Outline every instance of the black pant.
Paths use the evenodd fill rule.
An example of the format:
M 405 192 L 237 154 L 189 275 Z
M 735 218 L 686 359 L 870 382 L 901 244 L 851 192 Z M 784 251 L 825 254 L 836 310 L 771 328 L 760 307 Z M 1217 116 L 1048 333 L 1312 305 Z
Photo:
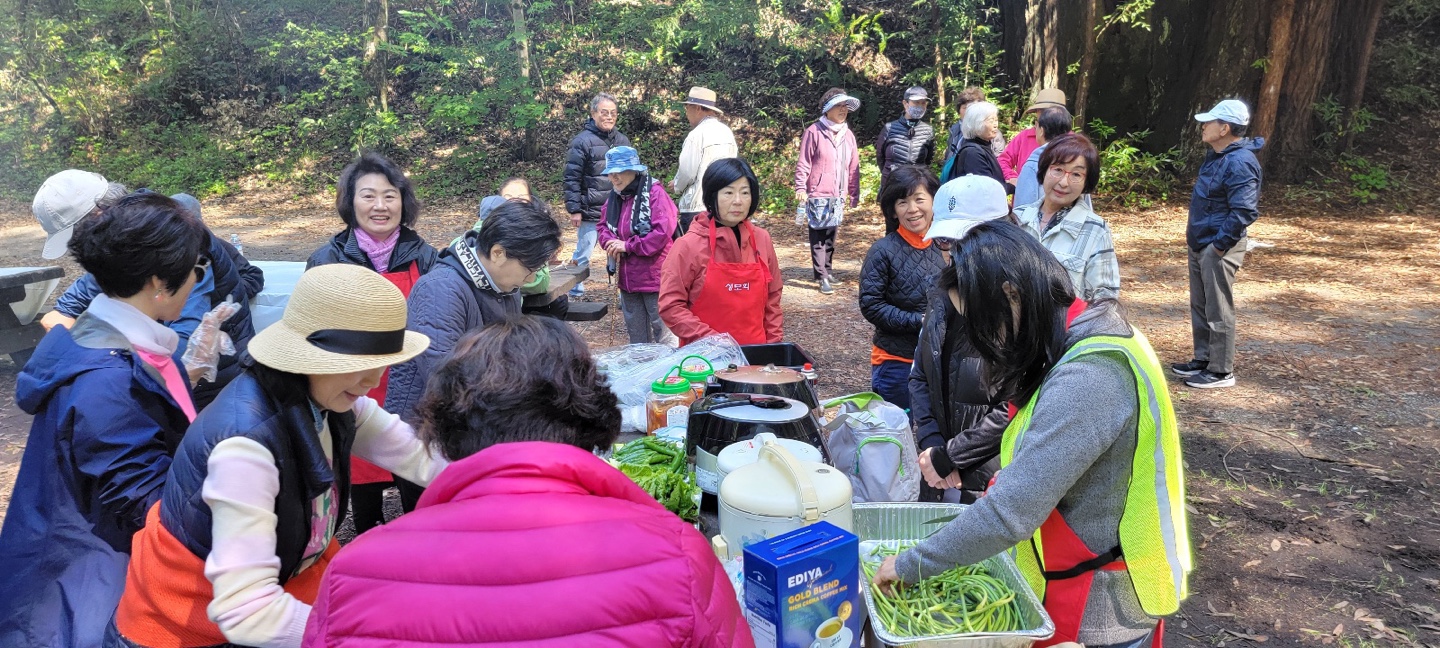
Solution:
M 395 483 L 400 494 L 403 512 L 408 513 L 414 510 L 421 496 L 425 492 L 425 487 L 412 483 L 395 475 Z
M 837 226 L 827 228 L 808 228 L 811 247 L 812 265 L 814 277 L 817 281 L 823 278 L 831 278 L 831 272 Z
M 674 237 L 677 239 L 687 233 L 693 219 L 697 215 L 703 212 L 682 212 L 678 213 L 678 225 Z
M 378 483 L 352 484 L 350 491 L 352 518 L 357 536 L 385 522 L 384 509 L 384 492 L 390 485 L 387 481 Z

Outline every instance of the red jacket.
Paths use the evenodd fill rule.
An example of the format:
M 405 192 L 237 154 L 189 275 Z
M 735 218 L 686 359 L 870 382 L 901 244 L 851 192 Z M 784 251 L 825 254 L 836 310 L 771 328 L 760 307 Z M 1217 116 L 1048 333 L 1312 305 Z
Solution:
M 695 340 L 710 334 L 728 332 L 727 322 L 704 322 L 692 312 L 691 306 L 701 293 L 710 259 L 709 236 L 714 224 L 707 212 L 696 215 L 688 232 L 674 243 L 662 268 L 658 307 L 663 322 L 680 340 Z M 733 229 L 721 226 L 716 233 L 715 257 L 725 263 L 753 263 L 757 256 L 767 264 L 770 272 L 770 283 L 763 321 L 767 343 L 777 343 L 783 340 L 783 315 L 781 309 L 783 279 L 779 263 L 768 231 L 757 226 L 752 228 L 755 241 L 745 240 L 744 250 L 740 249 Z
M 365 534 L 343 549 L 331 564 L 307 625 L 304 647 L 365 646 L 507 645 L 525 642 L 528 646 L 751 647 L 754 643 L 731 585 L 705 538 L 646 494 L 628 478 L 592 454 L 572 446 L 540 441 L 498 444 L 448 466 L 427 489 L 415 511 Z

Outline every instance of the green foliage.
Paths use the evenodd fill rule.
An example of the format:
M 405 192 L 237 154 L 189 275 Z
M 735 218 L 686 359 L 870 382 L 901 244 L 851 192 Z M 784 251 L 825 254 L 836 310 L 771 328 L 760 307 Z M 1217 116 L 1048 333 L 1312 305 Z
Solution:
M 1351 182 L 1349 195 L 1363 204 L 1376 201 L 1391 188 L 1391 183 L 1388 165 L 1374 162 L 1359 156 L 1346 154 L 1341 157 L 1341 168 L 1346 171 Z
M 1317 142 L 1326 148 L 1333 148 L 1348 136 L 1358 135 L 1368 132 L 1376 116 L 1363 106 L 1349 114 L 1334 95 L 1328 95 L 1312 106 L 1314 111 L 1325 127 L 1316 136 Z
M 1391 0 L 1386 9 L 1385 22 L 1397 26 L 1392 33 L 1382 34 L 1376 41 L 1368 84 L 1370 97 L 1375 97 L 1378 109 L 1392 117 L 1402 113 L 1440 108 L 1440 49 L 1434 45 L 1440 37 L 1440 0 Z
M 1126 205 L 1148 207 L 1156 201 L 1165 201 L 1177 185 L 1176 162 L 1180 154 L 1179 147 L 1160 153 L 1151 153 L 1140 148 L 1140 144 L 1152 133 L 1148 130 L 1137 131 L 1117 137 L 1115 128 L 1098 119 L 1093 119 L 1085 132 L 1093 138 L 1099 150 L 1101 174 L 1097 192 Z

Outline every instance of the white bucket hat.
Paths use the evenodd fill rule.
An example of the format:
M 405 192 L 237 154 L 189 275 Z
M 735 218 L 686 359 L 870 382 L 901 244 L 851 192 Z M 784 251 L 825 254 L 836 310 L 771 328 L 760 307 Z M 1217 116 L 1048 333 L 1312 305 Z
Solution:
M 350 264 L 331 264 L 315 267 L 305 272 L 297 282 L 281 319 L 258 333 L 249 343 L 249 352 L 257 362 L 273 369 L 304 375 L 325 375 L 364 371 L 401 363 L 422 353 L 430 344 L 429 337 L 419 333 L 405 330 L 407 310 L 405 298 L 397 287 L 374 271 Z

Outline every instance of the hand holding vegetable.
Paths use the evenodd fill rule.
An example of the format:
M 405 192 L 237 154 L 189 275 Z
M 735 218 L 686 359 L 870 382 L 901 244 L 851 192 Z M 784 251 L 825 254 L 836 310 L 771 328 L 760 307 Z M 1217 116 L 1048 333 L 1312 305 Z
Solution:
M 880 591 L 886 595 L 894 595 L 894 585 L 901 581 L 896 568 L 896 556 L 888 556 L 876 571 L 871 583 Z

